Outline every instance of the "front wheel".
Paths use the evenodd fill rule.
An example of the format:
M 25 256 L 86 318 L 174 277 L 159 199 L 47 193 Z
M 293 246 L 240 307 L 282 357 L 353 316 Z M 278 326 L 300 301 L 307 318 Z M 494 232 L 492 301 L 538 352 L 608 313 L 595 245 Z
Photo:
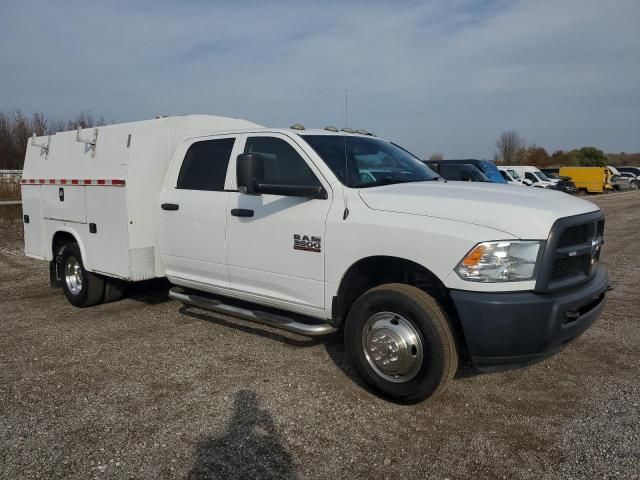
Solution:
M 62 284 L 64 293 L 69 302 L 75 306 L 80 307 L 87 307 L 96 305 L 102 303 L 105 288 L 103 279 L 97 275 L 85 270 L 83 264 L 79 245 L 72 243 L 65 246 L 61 253 L 62 277 Z
M 417 402 L 436 395 L 443 391 L 455 374 L 458 364 L 458 355 L 451 329 L 444 313 L 435 300 L 421 289 L 404 284 L 385 284 L 368 291 L 357 300 L 349 312 L 345 327 L 345 345 L 354 364 L 367 383 L 383 395 L 404 402 Z

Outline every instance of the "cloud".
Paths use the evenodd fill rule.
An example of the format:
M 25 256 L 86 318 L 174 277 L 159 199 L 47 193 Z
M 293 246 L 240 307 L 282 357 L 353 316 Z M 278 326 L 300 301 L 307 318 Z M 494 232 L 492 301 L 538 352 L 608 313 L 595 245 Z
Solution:
M 640 28 L 640 4 L 634 0 L 603 2 L 592 0 L 485 2 L 465 0 L 398 3 L 390 1 L 296 2 L 183 2 L 155 1 L 94 3 L 23 0 L 0 5 L 0 107 L 43 111 L 54 117 L 70 117 L 83 108 L 117 121 L 144 119 L 158 114 L 213 113 L 239 116 L 271 126 L 287 126 L 298 121 L 311 126 L 344 125 L 344 91 L 349 89 L 349 123 L 398 141 L 421 155 L 442 150 L 449 157 L 491 157 L 495 139 L 503 129 L 516 129 L 528 139 L 551 150 L 592 144 L 609 151 L 640 151 Z

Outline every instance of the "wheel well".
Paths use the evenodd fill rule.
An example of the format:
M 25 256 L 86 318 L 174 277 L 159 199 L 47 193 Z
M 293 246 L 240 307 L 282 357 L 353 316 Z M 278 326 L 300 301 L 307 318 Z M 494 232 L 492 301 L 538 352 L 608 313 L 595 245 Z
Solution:
M 386 283 L 403 283 L 417 287 L 433 296 L 446 310 L 451 302 L 447 289 L 443 284 L 434 274 L 424 267 L 414 262 L 402 258 L 387 256 L 373 256 L 360 260 L 351 266 L 343 277 L 337 295 L 333 302 L 333 314 L 334 320 L 340 323 L 346 318 L 351 307 L 357 298 L 370 289 Z
M 52 242 L 52 253 L 55 262 L 55 257 L 60 254 L 63 247 L 71 243 L 77 243 L 77 241 L 73 235 L 67 232 L 59 231 L 54 236 Z
M 333 300 L 332 311 L 333 320 L 336 325 L 343 324 L 353 303 L 363 294 L 371 288 L 388 283 L 402 283 L 414 286 L 424 291 L 433 297 L 445 311 L 451 325 L 454 336 L 458 344 L 461 358 L 465 358 L 466 343 L 457 312 L 447 289 L 437 276 L 421 265 L 403 258 L 386 256 L 376 256 L 363 259 L 352 265 L 343 277 L 337 295 Z

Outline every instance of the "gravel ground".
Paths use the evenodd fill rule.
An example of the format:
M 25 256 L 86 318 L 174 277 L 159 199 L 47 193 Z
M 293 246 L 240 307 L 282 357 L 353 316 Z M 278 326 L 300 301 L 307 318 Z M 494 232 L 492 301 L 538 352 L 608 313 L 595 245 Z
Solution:
M 614 287 L 602 317 L 589 331 L 554 358 L 523 370 L 455 379 L 445 393 L 433 401 L 406 407 L 382 400 L 364 388 L 349 365 L 338 335 L 316 341 L 222 316 L 181 308 L 178 303 L 166 300 L 166 289 L 157 285 L 142 285 L 126 300 L 81 311 L 68 304 L 60 291 L 48 288 L 48 265 L 23 257 L 20 230 L 0 226 L 0 477 L 8 479 L 35 478 L 194 478 L 530 478 L 541 479 L 640 478 L 640 354 L 638 245 L 640 241 L 640 191 L 591 198 L 606 211 L 607 225 L 603 262 L 609 267 Z

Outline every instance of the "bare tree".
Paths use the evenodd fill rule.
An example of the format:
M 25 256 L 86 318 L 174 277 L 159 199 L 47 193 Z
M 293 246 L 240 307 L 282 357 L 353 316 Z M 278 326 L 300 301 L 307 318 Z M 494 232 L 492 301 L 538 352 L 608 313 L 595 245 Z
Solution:
M 67 130 L 74 130 L 78 128 L 87 128 L 104 125 L 104 120 L 102 119 L 102 123 L 98 124 L 93 116 L 90 112 L 82 110 L 74 119 L 67 122 Z
M 526 148 L 526 140 L 518 134 L 514 129 L 510 131 L 506 131 L 501 134 L 496 143 L 497 148 L 497 152 L 503 164 L 518 164 L 523 157 L 523 153 Z
M 435 152 L 429 156 L 429 160 L 438 161 L 444 160 L 444 156 L 443 154 L 439 152 Z
M 21 169 L 23 165 L 26 147 L 30 137 L 35 132 L 37 136 L 48 135 L 67 130 L 75 130 L 78 126 L 85 128 L 107 125 L 103 118 L 96 120 L 90 112 L 81 111 L 72 121 L 50 120 L 42 113 L 35 113 L 30 116 L 25 115 L 19 110 L 5 112 L 0 110 L 0 169 Z

